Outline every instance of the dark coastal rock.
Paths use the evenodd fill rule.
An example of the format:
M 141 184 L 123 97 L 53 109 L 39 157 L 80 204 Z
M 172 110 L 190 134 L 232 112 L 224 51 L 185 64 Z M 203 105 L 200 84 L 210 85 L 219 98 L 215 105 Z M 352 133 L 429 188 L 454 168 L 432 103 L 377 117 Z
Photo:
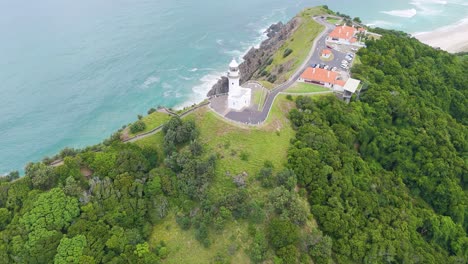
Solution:
M 263 41 L 258 49 L 252 47 L 244 57 L 244 62 L 240 64 L 241 79 L 241 83 L 245 82 L 252 79 L 257 79 L 260 72 L 259 70 L 267 66 L 268 61 L 274 54 L 284 43 L 288 39 L 289 39 L 299 24 L 299 18 L 295 17 L 286 24 L 280 23 L 275 24 L 271 26 L 268 30 L 271 36 L 267 40 Z
M 228 93 L 229 91 L 229 87 L 228 78 L 224 76 L 222 76 L 218 81 L 211 89 L 208 93 L 207 96 L 209 97 L 220 94 Z
M 258 78 L 260 73 L 260 69 L 266 67 L 267 62 L 274 54 L 294 32 L 299 24 L 299 18 L 295 17 L 286 24 L 279 22 L 270 26 L 266 31 L 268 38 L 261 43 L 259 49 L 252 47 L 243 58 L 244 60 L 239 66 L 241 77 L 240 83 L 243 83 L 252 79 Z M 222 77 L 212 88 L 207 95 L 209 97 L 211 96 L 228 92 L 228 81 L 226 77 Z
M 264 32 L 267 36 L 269 38 L 271 38 L 275 36 L 284 26 L 285 25 L 281 22 L 277 22 L 279 23 L 273 24 Z

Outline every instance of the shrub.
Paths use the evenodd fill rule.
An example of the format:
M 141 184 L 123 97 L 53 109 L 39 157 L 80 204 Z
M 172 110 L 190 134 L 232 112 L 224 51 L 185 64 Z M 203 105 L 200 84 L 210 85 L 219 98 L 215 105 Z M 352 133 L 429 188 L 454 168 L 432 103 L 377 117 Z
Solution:
M 141 115 L 139 115 L 137 116 L 140 121 L 143 117 L 142 115 Z
M 290 55 L 293 51 L 292 49 L 288 48 L 287 47 L 284 51 L 283 56 L 283 58 L 285 58 Z
M 266 65 L 271 65 L 273 61 L 273 58 L 269 58 L 266 63 Z
M 143 131 L 146 127 L 146 125 L 143 121 L 139 120 L 137 122 L 133 123 L 130 127 L 130 132 L 133 134 Z
M 284 69 L 283 65 L 280 65 L 278 69 L 278 73 L 282 73 L 284 70 Z
M 293 99 L 292 95 L 288 94 L 286 97 L 287 100 L 292 101 L 293 101 Z
M 299 237 L 299 231 L 297 227 L 292 223 L 286 220 L 274 219 L 270 222 L 268 228 L 268 232 L 267 232 L 269 239 L 270 244 L 276 249 L 279 249 L 288 245 L 294 244 L 298 241 Z
M 156 110 L 155 108 L 150 108 L 147 113 L 148 113 L 148 115 L 153 113 L 157 111 Z
M 274 83 L 277 79 L 276 75 L 270 75 L 267 80 L 268 81 L 271 83 Z
M 249 157 L 249 154 L 247 152 L 243 151 L 240 153 L 240 159 L 244 161 L 248 161 Z

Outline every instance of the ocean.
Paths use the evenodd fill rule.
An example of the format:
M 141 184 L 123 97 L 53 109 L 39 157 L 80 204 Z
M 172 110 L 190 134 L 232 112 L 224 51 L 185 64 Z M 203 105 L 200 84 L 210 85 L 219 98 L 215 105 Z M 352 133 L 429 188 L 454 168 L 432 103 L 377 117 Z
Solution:
M 240 58 L 252 46 L 258 45 L 265 37 L 263 32 L 271 24 L 278 21 L 287 21 L 304 7 L 326 4 L 333 10 L 359 17 L 367 24 L 406 31 L 411 33 L 422 32 L 457 23 L 468 16 L 468 0 L 355 1 L 343 0 L 314 1 L 292 0 L 245 0 L 231 1 L 209 0 L 200 1 L 186 0 L 99 0 L 47 0 L 37 1 L 15 0 L 1 0 L 0 5 L 0 174 L 15 170 L 22 170 L 27 162 L 41 160 L 44 156 L 53 155 L 65 147 L 79 148 L 99 143 L 125 124 L 134 121 L 138 114 L 145 114 L 148 109 L 160 105 L 171 107 L 182 107 L 202 100 L 213 83 L 226 70 L 226 66 L 232 58 Z

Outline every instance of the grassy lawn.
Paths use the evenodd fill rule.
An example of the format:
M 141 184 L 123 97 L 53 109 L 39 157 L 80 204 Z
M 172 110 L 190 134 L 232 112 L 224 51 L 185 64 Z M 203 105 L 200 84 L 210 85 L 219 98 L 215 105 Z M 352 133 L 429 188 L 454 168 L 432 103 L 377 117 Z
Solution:
M 287 91 L 284 92 L 293 93 L 306 93 L 321 92 L 330 91 L 330 89 L 318 85 L 300 82 L 295 82 L 297 83 L 293 86 L 285 90 Z
M 275 86 L 275 85 L 265 80 L 260 80 L 262 81 L 259 81 L 263 86 L 264 87 L 270 90 L 274 88 Z
M 142 131 L 137 133 L 138 134 L 144 133 L 149 131 L 161 125 L 170 120 L 171 116 L 165 113 L 155 112 L 151 114 L 144 117 L 143 117 L 142 121 L 146 124 L 146 128 Z M 129 137 L 133 137 L 137 134 L 132 134 L 129 130 L 128 133 Z
M 267 72 L 272 72 L 281 65 L 291 65 L 286 72 L 281 73 L 277 78 L 276 83 L 282 83 L 288 79 L 297 69 L 303 62 L 309 53 L 314 40 L 325 27 L 314 21 L 312 15 L 327 14 L 326 10 L 320 7 L 316 7 L 303 10 L 298 16 L 301 20 L 301 22 L 297 29 L 292 35 L 273 56 L 273 63 L 266 68 Z M 283 56 L 286 49 L 291 49 L 292 53 L 284 58 Z
M 327 21 L 328 22 L 332 24 L 336 24 L 342 21 L 341 19 L 334 18 L 330 18 L 330 17 L 326 19 Z
M 195 239 L 194 229 L 187 230 L 182 230 L 176 222 L 173 213 L 166 218 L 164 222 L 154 227 L 150 240 L 150 245 L 156 245 L 161 241 L 165 242 L 169 251 L 168 257 L 163 263 L 171 264 L 186 263 L 213 263 L 213 260 L 217 253 L 221 252 L 225 255 L 228 255 L 228 248 L 236 248 L 231 257 L 231 263 L 250 263 L 249 257 L 245 253 L 248 244 L 247 224 L 240 222 L 228 224 L 223 231 L 216 233 L 212 232 L 213 242 L 209 248 L 206 248 Z
M 257 127 L 246 127 L 234 125 L 223 119 L 216 114 L 210 111 L 198 111 L 194 114 L 198 124 L 204 124 L 200 127 L 200 139 L 206 149 L 206 153 L 218 153 L 219 159 L 216 168 L 216 176 L 211 193 L 214 197 L 218 197 L 222 196 L 229 190 L 236 188 L 231 177 L 227 174 L 235 175 L 245 172 L 249 175 L 248 179 L 253 179 L 254 175 L 260 170 L 266 160 L 271 160 L 276 169 L 281 169 L 286 161 L 287 153 L 289 146 L 289 140 L 293 137 L 294 133 L 286 117 L 289 110 L 294 106 L 293 102 L 289 101 L 284 97 L 280 97 L 272 108 L 272 113 L 267 121 L 263 126 Z
M 227 173 L 234 175 L 244 172 L 248 174 L 246 189 L 252 198 L 262 203 L 266 203 L 271 190 L 260 187 L 259 183 L 255 180 L 255 176 L 261 168 L 265 160 L 269 160 L 274 164 L 276 172 L 282 169 L 287 161 L 287 154 L 290 144 L 290 139 L 295 136 L 287 116 L 290 110 L 295 107 L 294 101 L 288 100 L 286 96 L 280 94 L 276 98 L 267 121 L 259 127 L 254 127 L 235 124 L 225 120 L 205 107 L 198 109 L 186 117 L 195 120 L 200 130 L 200 142 L 204 145 L 206 156 L 215 153 L 220 157 L 217 162 L 215 178 L 209 190 L 209 196 L 214 200 L 224 197 L 226 193 L 236 188 L 231 178 Z M 215 256 L 220 253 L 228 257 L 230 263 L 250 263 L 250 259 L 246 253 L 251 243 L 248 233 L 248 224 L 244 221 L 230 221 L 222 231 L 217 231 L 210 227 L 210 239 L 212 243 L 210 247 L 206 248 L 195 239 L 195 229 L 182 230 L 175 220 L 175 207 L 170 214 L 160 223 L 154 226 L 150 239 L 150 246 L 155 247 L 161 240 L 166 243 L 169 253 L 163 263 L 214 263 Z M 163 134 L 158 133 L 154 135 L 138 141 L 136 144 L 143 146 L 147 145 L 162 146 Z M 306 229 L 315 228 L 316 224 L 314 219 L 310 219 L 306 224 Z M 246 153 L 243 159 L 241 153 Z
M 204 145 L 206 156 L 216 152 L 219 157 L 217 162 L 215 178 L 209 192 L 210 197 L 215 200 L 225 196 L 227 192 L 236 188 L 231 177 L 227 173 L 234 175 L 244 172 L 248 173 L 247 189 L 253 198 L 266 203 L 268 189 L 261 188 L 254 178 L 263 165 L 265 160 L 270 160 L 274 164 L 276 172 L 282 169 L 286 162 L 290 139 L 294 136 L 294 132 L 290 125 L 287 115 L 290 109 L 294 107 L 294 102 L 287 100 L 285 95 L 279 95 L 272 108 L 271 113 L 264 125 L 257 127 L 238 125 L 225 120 L 205 107 L 197 110 L 186 117 L 195 120 L 200 130 L 200 142 Z M 230 263 L 251 263 L 246 253 L 250 245 L 246 221 L 234 221 L 229 223 L 222 232 L 210 228 L 210 238 L 212 245 L 207 249 L 195 239 L 194 229 L 183 231 L 175 221 L 175 213 L 173 212 L 162 222 L 154 226 L 150 240 L 150 245 L 154 247 L 161 241 L 165 242 L 170 253 L 164 263 L 212 263 L 215 256 L 220 252 L 229 257 Z M 136 142 L 140 146 L 150 145 L 162 146 L 163 134 L 159 133 Z M 243 152 L 247 158 L 241 158 Z

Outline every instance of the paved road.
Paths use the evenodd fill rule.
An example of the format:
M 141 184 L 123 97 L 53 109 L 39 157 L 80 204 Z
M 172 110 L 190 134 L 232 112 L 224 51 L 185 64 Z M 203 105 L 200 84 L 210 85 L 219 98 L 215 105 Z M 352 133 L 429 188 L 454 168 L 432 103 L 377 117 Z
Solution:
M 275 98 L 281 92 L 292 86 L 302 73 L 308 66 L 315 61 L 314 56 L 318 56 L 316 50 L 319 49 L 319 53 L 322 50 L 318 48 L 322 45 L 325 45 L 325 41 L 328 34 L 333 30 L 335 26 L 327 22 L 323 19 L 319 17 L 313 18 L 319 23 L 325 26 L 325 28 L 319 36 L 315 39 L 310 52 L 307 58 L 304 62 L 292 76 L 289 80 L 282 84 L 274 88 L 267 97 L 262 111 L 256 111 L 251 109 L 247 109 L 241 112 L 232 111 L 225 115 L 226 118 L 239 122 L 250 124 L 259 124 L 265 121 L 269 113 Z

